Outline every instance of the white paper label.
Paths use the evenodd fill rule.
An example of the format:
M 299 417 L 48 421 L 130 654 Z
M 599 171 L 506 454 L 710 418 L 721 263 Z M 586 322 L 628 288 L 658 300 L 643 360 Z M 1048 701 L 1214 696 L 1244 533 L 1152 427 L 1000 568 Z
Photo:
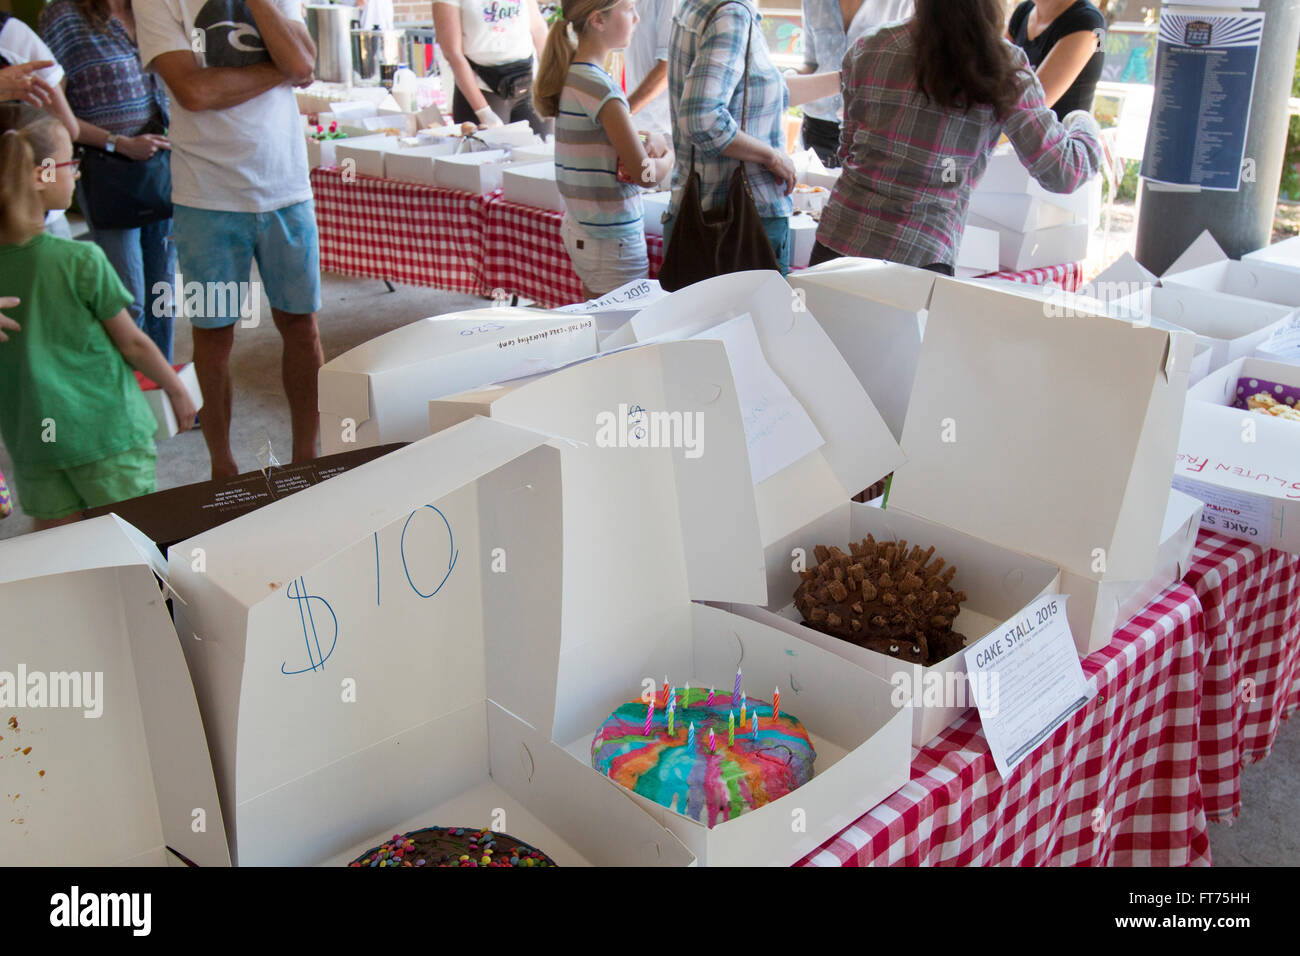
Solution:
M 1265 549 L 1271 546 L 1273 524 L 1272 515 L 1273 507 L 1271 498 L 1231 490 L 1175 476 L 1172 487 L 1205 502 L 1200 525 L 1215 531 L 1253 541 Z
M 1300 325 L 1279 330 L 1258 347 L 1258 353 L 1270 359 L 1293 364 L 1300 363 Z
M 1094 693 L 1086 681 L 1066 617 L 1066 595 L 1047 595 L 1030 604 L 1020 615 L 965 650 L 967 673 L 986 737 L 996 765 L 1003 778 L 1088 700 Z
M 737 390 L 748 449 L 753 483 L 758 484 L 822 446 L 824 439 L 802 405 L 772 368 L 764 355 L 751 314 L 745 313 L 691 338 L 719 340 L 724 344 Z
M 657 280 L 639 279 L 625 284 L 601 297 L 581 303 L 561 307 L 553 311 L 568 313 L 594 313 L 609 310 L 623 310 L 630 307 L 641 309 L 669 295 L 661 287 Z

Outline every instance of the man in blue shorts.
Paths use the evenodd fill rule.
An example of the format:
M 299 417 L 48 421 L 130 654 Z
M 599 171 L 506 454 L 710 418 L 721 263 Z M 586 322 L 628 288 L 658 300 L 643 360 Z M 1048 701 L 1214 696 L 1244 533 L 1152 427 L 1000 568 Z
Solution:
M 293 461 L 315 458 L 318 433 L 317 373 L 323 359 L 315 312 L 320 308 L 319 251 L 304 140 L 293 88 L 312 82 L 315 49 L 300 16 L 300 0 L 134 0 L 141 62 L 161 76 L 171 97 L 171 147 L 175 239 L 183 288 L 174 289 L 179 314 L 183 306 L 192 323 L 196 372 L 204 400 L 200 417 L 215 479 L 238 472 L 230 446 L 232 391 L 229 362 L 236 322 L 241 318 L 241 299 L 248 296 L 255 315 L 260 293 L 248 285 L 254 258 L 283 342 L 282 376 L 291 414 Z M 192 297 L 185 292 L 197 282 L 208 294 Z

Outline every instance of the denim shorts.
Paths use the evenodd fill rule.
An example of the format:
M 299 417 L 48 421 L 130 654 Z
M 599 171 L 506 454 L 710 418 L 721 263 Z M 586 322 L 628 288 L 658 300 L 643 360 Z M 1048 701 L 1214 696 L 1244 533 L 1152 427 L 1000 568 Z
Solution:
M 191 289 L 190 283 L 198 282 L 206 289 L 239 289 L 240 295 L 210 294 L 203 297 L 206 307 L 195 309 L 196 301 L 182 290 L 176 290 L 177 313 L 187 301 L 185 313 L 195 327 L 206 329 L 225 328 L 241 318 L 240 305 L 249 281 L 252 261 L 257 261 L 259 275 L 272 307 L 288 314 L 315 313 L 321 306 L 319 250 L 313 202 L 308 200 L 270 212 L 252 213 L 206 210 L 175 204 L 173 224 L 178 263 L 185 290 Z
M 561 234 L 576 273 L 588 290 L 599 297 L 631 281 L 646 277 L 648 273 L 648 255 L 644 232 L 621 239 L 603 239 L 593 238 L 566 214 L 561 222 Z

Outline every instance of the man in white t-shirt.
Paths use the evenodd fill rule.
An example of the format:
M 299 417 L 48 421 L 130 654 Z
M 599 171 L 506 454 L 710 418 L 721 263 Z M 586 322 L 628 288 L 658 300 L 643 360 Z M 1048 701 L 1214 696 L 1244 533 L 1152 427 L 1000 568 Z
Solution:
M 178 314 L 188 314 L 193 328 L 195 366 L 204 401 L 200 416 L 215 478 L 238 473 L 229 440 L 232 394 L 229 360 L 236 319 L 255 316 L 261 290 L 247 286 L 254 258 L 283 343 L 283 381 L 291 412 L 294 462 L 315 458 L 318 432 L 317 373 L 323 359 L 315 312 L 320 308 L 319 251 L 305 147 L 293 86 L 312 83 L 316 50 L 302 21 L 300 0 L 133 0 L 141 62 L 161 76 L 171 96 L 170 138 L 174 212 L 173 225 L 182 284 L 173 289 Z M 197 281 L 204 295 L 190 295 Z
M 535 51 L 539 59 L 546 40 L 546 26 L 536 0 L 433 0 L 433 18 L 439 44 L 456 80 L 451 112 L 456 123 L 475 122 L 486 127 L 526 120 L 538 135 L 547 135 L 553 130 L 553 121 L 537 115 L 531 95 Z
M 639 0 L 636 10 L 641 19 L 635 28 L 629 45 L 624 52 L 629 108 L 638 129 L 670 133 L 671 124 L 667 90 L 667 71 L 668 49 L 674 15 L 680 0 Z

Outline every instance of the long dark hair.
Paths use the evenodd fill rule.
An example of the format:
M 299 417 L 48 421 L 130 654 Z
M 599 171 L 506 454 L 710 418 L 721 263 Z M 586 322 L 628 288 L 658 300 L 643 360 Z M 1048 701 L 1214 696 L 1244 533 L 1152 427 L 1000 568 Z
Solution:
M 918 89 L 933 103 L 946 108 L 967 110 L 978 105 L 990 105 L 998 117 L 1005 117 L 1019 100 L 1022 84 L 1003 38 L 1006 31 L 1003 0 L 916 0 L 913 27 L 915 38 L 915 79 Z
M 80 10 L 93 28 L 100 33 L 108 29 L 112 15 L 108 0 L 74 0 L 75 4 Z

